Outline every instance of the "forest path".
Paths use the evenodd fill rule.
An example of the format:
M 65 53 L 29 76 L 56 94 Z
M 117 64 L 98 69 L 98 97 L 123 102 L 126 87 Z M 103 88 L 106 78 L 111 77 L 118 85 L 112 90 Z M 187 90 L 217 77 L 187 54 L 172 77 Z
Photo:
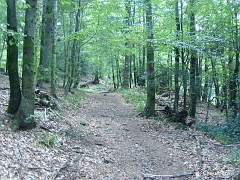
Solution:
M 67 97 L 62 95 L 64 90 L 58 87 L 58 98 L 59 110 L 55 110 L 40 106 L 35 106 L 35 112 L 37 127 L 28 131 L 12 131 L 11 126 L 13 119 L 6 112 L 7 105 L 9 100 L 9 85 L 8 76 L 0 74 L 0 173 L 0 179 L 4 179 L 14 180 L 25 179 L 29 180 L 34 179 L 68 180 L 85 179 L 103 180 L 162 179 L 169 179 L 170 176 L 180 180 L 189 179 L 199 180 L 216 179 L 230 179 L 239 173 L 239 168 L 236 168 L 232 165 L 239 163 L 239 151 L 235 151 L 239 144 L 224 145 L 217 141 L 213 140 L 199 132 L 195 132 L 191 129 L 185 130 L 176 129 L 176 125 L 160 121 L 158 122 L 152 119 L 145 119 L 137 116 L 138 113 L 132 105 L 125 102 L 119 93 L 113 92 L 99 92 L 104 85 L 89 85 L 95 92 L 98 88 L 98 93 L 83 93 L 77 89 L 74 94 L 69 94 Z M 204 119 L 204 108 L 199 111 L 199 119 Z M 201 140 L 201 147 L 196 145 L 195 135 Z M 153 178 L 144 178 L 143 174 L 158 175 Z M 202 166 L 199 166 L 199 156 L 202 160 Z M 213 118 L 215 112 L 211 110 L 210 114 Z M 49 87 L 46 85 L 45 91 L 49 92 Z M 231 160 L 230 155 L 234 158 L 238 161 Z
M 92 154 L 83 161 L 83 167 L 85 174 L 85 178 L 98 179 L 143 179 L 143 174 L 168 175 L 177 175 L 181 174 L 185 175 L 192 171 L 189 170 L 189 161 L 191 158 L 196 161 L 196 158 L 191 151 L 189 152 L 188 148 L 189 144 L 188 139 L 191 138 L 187 133 L 179 135 L 177 131 L 164 131 L 167 129 L 161 131 L 160 124 L 158 124 L 153 120 L 148 120 L 138 117 L 136 111 L 132 105 L 125 102 L 124 101 L 120 94 L 114 92 L 112 93 L 86 93 L 85 97 L 82 103 L 82 107 L 78 111 L 78 119 L 86 122 L 87 126 L 83 126 L 81 129 L 87 133 L 85 139 L 81 141 L 83 146 L 85 146 L 91 149 L 88 153 Z M 187 179 L 188 176 L 184 176 L 178 179 Z M 173 141 L 177 140 L 179 144 L 176 145 Z M 155 130 L 154 125 L 159 131 Z M 152 127 L 154 130 L 150 131 Z

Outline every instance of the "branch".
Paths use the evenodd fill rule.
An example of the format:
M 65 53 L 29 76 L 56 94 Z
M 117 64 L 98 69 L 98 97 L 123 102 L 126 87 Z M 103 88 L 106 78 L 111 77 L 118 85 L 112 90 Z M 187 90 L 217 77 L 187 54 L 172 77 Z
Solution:
M 194 175 L 194 173 L 193 172 L 189 172 L 189 173 L 182 174 L 170 175 L 161 175 L 147 174 L 143 174 L 143 176 L 146 180 L 147 178 L 150 179 L 155 179 L 159 177 L 160 178 L 174 178 L 187 176 Z
M 79 161 L 78 170 L 77 171 L 76 178 L 81 178 L 81 172 L 82 166 L 82 162 L 85 156 L 84 154 L 83 154 Z
M 64 163 L 63 164 L 57 171 L 53 173 L 52 177 L 49 179 L 53 180 L 57 177 L 59 172 L 63 169 L 67 167 L 67 165 L 68 161 L 67 161 Z
M 197 147 L 197 154 L 200 168 L 201 166 L 202 168 L 202 163 L 203 165 L 201 150 L 202 152 L 201 145 L 201 141 L 198 135 L 194 135 L 195 139 L 196 139 Z

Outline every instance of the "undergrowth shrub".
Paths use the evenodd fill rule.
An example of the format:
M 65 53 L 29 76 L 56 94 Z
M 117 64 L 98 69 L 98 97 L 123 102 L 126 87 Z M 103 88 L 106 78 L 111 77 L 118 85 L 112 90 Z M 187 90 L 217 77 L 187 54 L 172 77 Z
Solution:
M 69 93 L 68 94 L 65 98 L 70 102 L 70 105 L 72 109 L 76 109 L 80 108 L 82 104 L 81 105 L 81 101 L 84 97 L 84 92 L 82 91 L 76 91 L 78 92 L 73 93 L 75 94 Z
M 240 167 L 240 150 L 236 147 L 232 147 L 234 148 L 231 148 L 229 155 L 229 161 L 228 163 L 232 165 L 232 166 L 236 168 Z
M 146 94 L 143 90 L 131 89 L 129 90 L 125 90 L 121 91 L 121 93 L 124 99 L 127 103 L 131 103 L 135 108 L 136 106 L 136 108 L 138 112 L 142 112 L 144 110 L 145 106 Z
M 216 125 L 210 125 L 203 123 L 199 123 L 201 122 L 196 123 L 196 130 L 199 130 L 204 132 L 210 135 L 211 137 L 219 140 L 226 144 L 231 142 L 240 141 L 240 117 L 239 115 L 234 119 L 227 119 L 225 123 Z
M 56 135 L 54 135 L 48 132 L 44 132 L 41 134 L 37 135 L 38 142 L 43 145 L 47 147 L 53 147 L 53 146 L 56 142 Z

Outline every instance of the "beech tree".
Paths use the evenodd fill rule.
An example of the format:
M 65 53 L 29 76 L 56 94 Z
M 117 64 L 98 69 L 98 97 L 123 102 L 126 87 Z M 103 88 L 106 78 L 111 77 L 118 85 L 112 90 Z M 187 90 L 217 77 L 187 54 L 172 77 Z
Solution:
M 178 112 L 179 95 L 179 65 L 180 55 L 180 51 L 179 47 L 175 47 L 175 76 L 174 74 L 175 83 L 174 81 L 175 87 L 175 92 L 174 107 L 174 111 L 177 112 Z M 180 25 L 179 8 L 179 1 L 177 0 L 175 2 L 175 13 L 176 29 L 176 41 L 178 41 L 180 40 L 179 35 L 180 37 Z
M 131 10 L 131 5 L 129 0 L 126 0 L 125 5 L 127 13 L 126 19 L 125 22 L 126 25 L 125 29 L 126 37 L 125 42 L 126 40 L 125 45 L 126 48 L 125 55 L 124 69 L 123 76 L 123 82 L 122 84 L 123 88 L 128 89 L 130 86 L 130 67 L 131 59 L 130 61 L 131 56 L 129 50 L 130 52 L 130 41 L 128 37 L 127 36 L 129 32 L 130 34 L 130 31 L 129 31 L 131 23 L 130 24 Z
M 37 4 L 37 0 L 26 0 L 27 7 L 25 13 L 25 23 L 24 34 L 23 55 L 22 78 L 22 96 L 20 105 L 16 115 L 16 123 L 13 124 L 15 127 L 12 128 L 17 128 L 25 130 L 34 128 L 36 125 L 34 117 L 35 89 L 35 83 L 34 79 L 36 74 L 35 69 L 35 54 L 34 56 L 35 50 L 35 40 L 36 20 Z
M 42 87 L 42 83 L 43 81 L 48 82 L 50 82 L 51 69 L 51 65 L 53 54 L 53 35 L 54 27 L 53 29 L 54 20 L 54 16 L 53 18 L 54 12 L 53 14 L 54 4 L 54 0 L 43 0 L 43 7 L 42 20 L 41 39 L 40 59 L 39 71 L 38 82 L 38 86 L 41 87 Z
M 147 65 L 146 69 L 147 73 L 147 97 L 145 111 L 146 116 L 154 116 L 155 114 L 155 83 L 154 64 L 154 54 L 153 35 L 153 28 L 152 11 L 152 7 L 151 0 L 145 0 L 146 12 L 146 24 L 147 42 L 147 46 L 146 44 L 147 52 Z
M 93 1 L 75 0 L 70 1 L 44 0 L 42 12 L 41 49 L 40 55 L 39 80 L 44 80 L 51 83 L 50 95 L 56 96 L 56 83 L 62 83 L 66 94 L 73 88 L 77 88 L 81 75 L 90 76 L 98 82 L 100 77 L 112 79 L 114 88 L 122 87 L 126 89 L 138 86 L 145 90 L 146 85 L 147 95 L 145 111 L 154 116 L 155 106 L 155 88 L 159 88 L 158 93 L 162 91 L 175 91 L 175 98 L 172 105 L 175 112 L 180 109 L 189 110 L 190 117 L 194 118 L 197 112 L 197 101 L 203 101 L 214 105 L 219 108 L 226 107 L 226 113 L 232 115 L 229 117 L 235 118 L 239 109 L 238 97 L 239 89 L 239 2 L 235 0 L 223 0 L 201 1 L 191 0 L 187 1 L 181 0 L 169 0 L 156 3 L 152 0 L 139 1 L 135 0 L 110 1 L 100 0 Z M 17 78 L 17 68 L 11 68 L 11 62 L 17 62 L 17 45 L 16 40 L 17 28 L 12 26 L 15 22 L 8 21 L 8 37 L 7 62 L 11 91 L 8 112 L 13 114 L 18 108 L 17 103 L 12 103 L 18 101 L 20 92 L 18 82 L 14 83 L 13 77 Z M 23 89 L 27 87 L 25 80 L 29 64 L 25 58 L 32 53 L 24 42 L 24 54 L 23 69 Z M 0 57 L 5 55 L 6 48 L 1 47 Z M 18 23 L 20 32 L 24 20 L 20 19 Z M 26 102 L 27 91 L 23 90 L 23 94 Z M 5 62 L 0 60 L 0 66 L 4 68 Z M 4 30 L 0 25 L 0 30 L 3 38 Z M 11 0 L 6 0 L 10 10 L 10 4 Z M 9 10 L 8 13 L 16 13 Z M 28 86 L 32 83 L 30 79 Z M 39 57 L 35 53 L 35 58 Z M 12 95 L 13 91 L 17 95 Z M 34 69 L 32 74 L 34 77 Z M 20 53 L 22 48 L 19 48 Z
M 231 27 L 232 35 L 231 33 L 232 44 L 230 44 L 230 51 L 231 49 L 229 56 L 230 73 L 229 90 L 229 107 L 231 111 L 231 117 L 234 118 L 237 116 L 237 113 L 239 109 L 239 99 L 237 95 L 238 94 L 239 80 L 240 61 L 239 60 L 240 47 L 239 42 L 239 25 L 240 3 L 235 0 L 231 0 L 233 1 L 228 0 L 227 2 L 232 16 Z M 234 62 L 234 57 L 235 59 L 235 65 Z
M 56 55 L 57 51 L 56 48 L 57 50 L 57 16 L 58 4 L 58 0 L 54 0 L 53 9 L 53 14 L 52 35 L 52 50 L 51 67 L 51 87 L 50 94 L 54 97 L 56 98 L 57 97 L 56 86 L 56 63 L 57 59 Z
M 197 101 L 197 91 L 196 76 L 198 63 L 197 54 L 196 50 L 192 48 L 190 51 L 190 88 L 190 100 L 191 100 L 190 104 L 189 115 L 193 118 L 195 118 Z M 190 12 L 190 34 L 192 42 L 196 41 L 195 40 L 196 31 L 195 26 L 195 14 L 193 10 L 195 4 L 195 0 L 190 0 L 190 8 L 192 8 Z
M 7 71 L 9 76 L 10 88 L 10 97 L 7 112 L 11 114 L 15 114 L 18 110 L 21 99 L 20 83 L 19 79 L 18 68 L 18 58 L 17 31 L 17 27 L 16 6 L 16 1 L 14 0 L 7 0 L 7 27 L 8 31 L 7 44 Z

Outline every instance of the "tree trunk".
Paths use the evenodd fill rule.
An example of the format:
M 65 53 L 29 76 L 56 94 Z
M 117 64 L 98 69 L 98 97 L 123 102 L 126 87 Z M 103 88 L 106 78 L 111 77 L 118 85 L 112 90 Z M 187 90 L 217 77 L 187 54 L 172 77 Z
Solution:
M 16 115 L 17 123 L 15 128 L 24 129 L 22 130 L 30 129 L 34 128 L 36 125 L 34 117 L 34 111 L 35 89 L 34 85 L 35 69 L 35 61 L 34 56 L 35 38 L 36 22 L 37 0 L 26 0 L 26 4 L 29 6 L 26 8 L 25 17 L 24 39 L 23 48 L 23 57 L 22 78 L 22 97 L 21 101 L 20 106 Z
M 212 57 L 211 59 L 212 67 L 212 78 L 214 85 L 216 101 L 216 107 L 219 108 L 220 104 L 220 99 L 219 101 L 220 94 L 220 90 L 218 89 L 220 89 L 217 76 L 216 72 L 215 61 Z
M 44 19 L 45 17 L 44 32 L 43 36 L 44 35 L 43 55 L 43 59 L 42 63 L 43 70 L 43 74 L 41 74 L 42 78 L 45 82 L 50 82 L 50 78 L 51 72 L 50 74 L 51 69 L 51 65 L 52 51 L 53 43 L 52 39 L 53 31 L 53 12 L 54 0 L 46 0 L 46 13 Z
M 128 89 L 130 86 L 130 67 L 131 59 L 130 55 L 131 56 L 129 52 L 130 44 L 129 38 L 126 37 L 125 47 L 126 47 L 125 55 L 125 59 L 123 79 L 122 87 L 125 89 Z M 125 24 L 126 28 L 125 33 L 128 34 L 129 32 L 130 22 L 131 10 L 131 6 L 130 1 L 126 0 L 125 4 L 126 12 L 127 10 L 127 15 Z
M 8 63 L 7 69 L 9 77 L 10 87 L 10 97 L 7 112 L 11 114 L 15 114 L 17 111 L 19 107 L 21 99 L 20 83 L 19 79 L 18 68 L 18 49 L 17 42 L 12 34 L 10 33 L 7 38 L 7 65 Z M 17 27 L 16 8 L 16 4 L 15 0 L 7 0 L 7 29 L 9 30 L 17 33 Z
M 202 99 L 203 102 L 207 102 L 208 101 L 208 97 L 209 83 L 209 77 L 208 73 L 209 69 L 207 62 L 207 60 L 205 60 L 205 66 L 204 64 L 205 69 L 204 67 L 205 77 L 204 85 Z
M 237 3 L 234 0 L 233 2 L 233 26 L 235 29 L 232 39 L 235 55 L 235 66 L 234 70 L 229 72 L 230 74 L 230 82 L 229 89 L 230 95 L 229 110 L 231 110 L 231 116 L 232 118 L 236 118 L 238 111 L 239 104 L 240 103 L 236 102 L 240 100 L 237 97 L 239 83 L 238 76 L 240 68 L 239 65 L 239 53 L 240 49 L 239 44 L 239 34 L 238 16 L 238 12 L 239 8 Z M 231 64 L 229 63 L 230 66 L 233 63 L 231 62 Z M 231 60 L 232 62 L 232 59 L 233 60 L 231 56 Z
M 112 76 L 112 80 L 114 88 L 115 89 L 117 89 L 116 82 L 116 80 L 115 75 L 116 77 L 115 72 L 114 63 L 114 59 L 112 55 L 111 56 L 111 64 Z
M 175 83 L 175 91 L 174 108 L 174 112 L 177 113 L 178 111 L 179 94 L 179 64 L 180 54 L 179 47 L 175 47 L 175 77 L 174 75 Z M 175 14 L 176 30 L 176 41 L 179 41 L 180 26 L 179 15 L 179 11 L 178 2 L 179 4 L 178 0 L 176 0 L 175 5 Z
M 197 88 L 196 79 L 197 62 L 198 60 L 197 58 L 197 54 L 196 50 L 192 49 L 191 50 L 190 68 L 190 104 L 189 113 L 190 117 L 195 118 L 196 111 L 197 99 L 197 93 L 196 86 Z M 190 35 L 192 38 L 193 43 L 195 40 L 195 31 L 196 33 L 195 26 L 195 13 L 192 11 L 190 15 Z M 190 4 L 191 8 L 193 8 L 195 0 L 190 0 Z
M 198 65 L 196 71 L 196 84 L 197 92 L 196 90 L 197 95 L 197 99 L 200 100 L 201 100 L 202 92 L 202 57 L 199 57 L 198 60 Z
M 186 110 L 187 108 L 187 84 L 188 74 L 187 70 L 185 66 L 187 66 L 184 56 L 184 48 L 181 48 L 181 54 L 182 70 L 182 74 L 183 90 L 183 110 Z M 180 9 L 181 13 L 180 28 L 181 41 L 183 41 L 183 2 L 184 1 L 180 0 Z
M 64 94 L 67 95 L 71 88 L 71 78 L 72 80 L 71 71 L 72 67 L 71 66 L 71 55 L 72 43 L 69 39 L 68 43 L 67 50 L 68 55 L 66 61 L 66 66 L 67 72 L 66 70 L 67 78 L 67 82 L 65 88 Z M 70 14 L 70 22 L 69 35 L 71 35 L 73 31 L 73 27 L 74 15 L 74 5 L 75 7 L 74 1 L 71 1 Z
M 43 4 L 42 17 L 41 34 L 41 39 L 40 56 L 40 61 L 38 70 L 37 81 L 37 86 L 42 88 L 43 87 L 43 83 L 45 74 L 44 65 L 45 67 L 44 62 L 44 48 L 45 40 L 44 42 L 45 36 L 45 26 L 46 16 L 45 18 L 46 14 L 46 6 L 47 0 L 43 0 Z
M 156 115 L 155 114 L 155 84 L 154 65 L 154 55 L 153 36 L 153 32 L 152 11 L 151 0 L 145 0 L 146 11 L 146 15 L 147 33 L 147 100 L 146 102 L 145 113 L 144 113 L 147 117 Z
M 58 6 L 57 8 L 58 4 L 57 5 L 58 1 L 59 0 L 54 0 L 53 11 L 53 24 L 52 41 L 53 41 L 52 44 L 52 51 L 51 68 L 51 87 L 50 94 L 54 97 L 56 98 L 57 97 L 56 92 L 56 52 L 57 54 L 56 49 L 57 45 L 56 47 L 57 30 L 57 12 Z
M 119 64 L 119 51 L 117 51 L 116 60 L 116 64 L 117 78 L 117 90 L 119 87 L 119 85 L 121 81 L 121 77 L 120 73 L 121 75 Z

